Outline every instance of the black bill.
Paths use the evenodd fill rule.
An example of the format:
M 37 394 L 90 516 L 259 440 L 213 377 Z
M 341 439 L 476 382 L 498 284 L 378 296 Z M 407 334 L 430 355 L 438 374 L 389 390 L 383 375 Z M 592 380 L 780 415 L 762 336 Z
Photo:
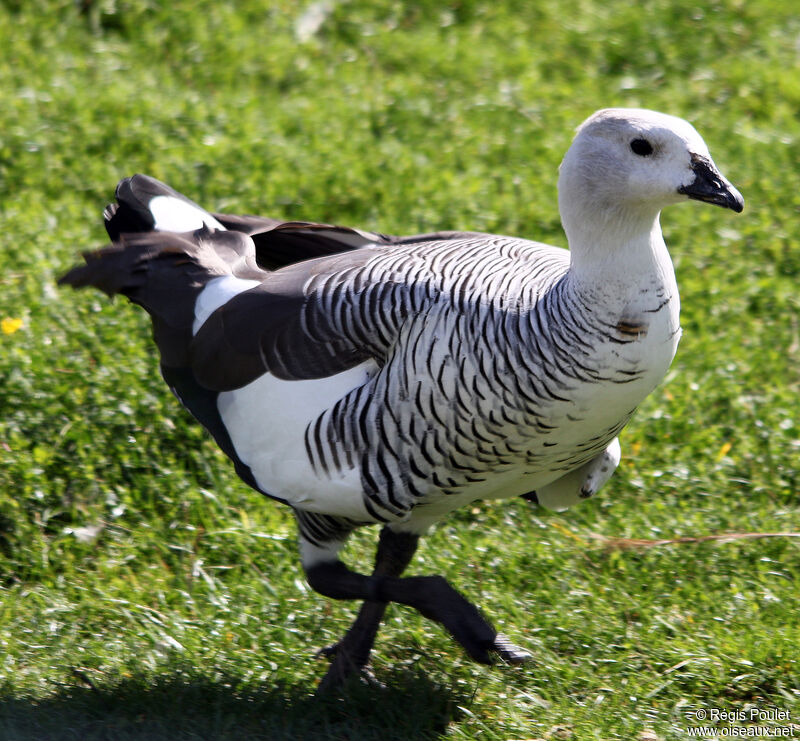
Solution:
M 737 189 L 723 177 L 712 161 L 702 155 L 692 154 L 691 159 L 691 166 L 695 176 L 695 180 L 691 184 L 679 187 L 678 192 L 686 195 L 690 198 L 728 208 L 738 213 L 743 211 L 744 199 Z

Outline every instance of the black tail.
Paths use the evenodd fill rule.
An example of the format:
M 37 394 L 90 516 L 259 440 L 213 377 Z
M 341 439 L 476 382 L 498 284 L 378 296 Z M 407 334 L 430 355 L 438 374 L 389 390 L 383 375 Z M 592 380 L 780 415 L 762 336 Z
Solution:
M 57 282 L 79 288 L 90 286 L 95 287 L 112 296 L 120 293 L 145 309 L 153 320 L 154 336 L 166 366 L 185 366 L 195 318 L 195 304 L 200 291 L 212 279 L 228 275 L 245 278 L 263 279 L 267 274 L 256 266 L 253 242 L 244 234 L 229 231 L 215 232 L 205 228 L 189 234 L 151 232 L 123 235 L 118 242 L 108 247 L 84 254 L 85 265 L 76 266 Z
M 197 295 L 211 279 L 227 275 L 262 280 L 267 274 L 256 265 L 254 242 L 242 232 L 229 231 L 215 218 L 192 201 L 160 181 L 145 175 L 137 174 L 121 180 L 116 189 L 116 202 L 104 210 L 105 227 L 114 244 L 105 248 L 83 254 L 85 263 L 71 270 L 58 281 L 76 288 L 93 286 L 110 295 L 122 294 L 145 309 L 153 320 L 154 334 L 165 365 L 175 367 L 185 363 L 193 326 Z

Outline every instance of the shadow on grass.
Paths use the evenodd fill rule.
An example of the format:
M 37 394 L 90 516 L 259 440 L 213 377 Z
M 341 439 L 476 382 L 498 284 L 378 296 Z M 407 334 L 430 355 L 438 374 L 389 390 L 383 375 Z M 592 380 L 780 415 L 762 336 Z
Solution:
M 407 671 L 383 672 L 381 678 L 388 686 L 383 690 L 360 686 L 351 687 L 342 697 L 318 699 L 311 695 L 308 687 L 298 688 L 282 683 L 253 687 L 237 677 L 211 678 L 179 674 L 147 680 L 143 678 L 124 679 L 108 687 L 64 686 L 45 698 L 0 696 L 0 737 L 5 741 L 131 741 L 183 741 L 187 739 L 248 741 L 252 739 L 289 740 L 345 739 L 359 741 L 398 739 L 435 739 L 441 736 L 450 722 L 458 719 L 458 706 L 470 702 L 464 697 L 455 697 L 451 690 L 421 675 Z

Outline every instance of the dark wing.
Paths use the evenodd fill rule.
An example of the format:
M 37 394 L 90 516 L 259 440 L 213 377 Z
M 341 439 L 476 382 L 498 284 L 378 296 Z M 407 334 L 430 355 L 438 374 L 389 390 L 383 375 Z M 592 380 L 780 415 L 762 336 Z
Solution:
M 390 338 L 376 336 L 373 320 L 363 309 L 383 294 L 399 290 L 399 285 L 380 282 L 366 284 L 360 276 L 361 268 L 375 256 L 374 249 L 363 249 L 294 264 L 272 273 L 259 285 L 233 297 L 211 314 L 196 334 L 191 345 L 191 365 L 198 382 L 206 388 L 220 391 L 240 388 L 268 371 L 281 378 L 294 380 L 326 377 L 345 370 L 371 358 L 380 363 Z
M 370 232 L 354 228 L 309 222 L 286 222 L 259 216 L 214 213 L 214 217 L 228 229 L 245 233 L 254 241 L 258 264 L 267 270 L 275 270 L 303 260 L 338 254 L 371 245 L 414 244 L 423 242 L 440 241 L 479 235 L 474 232 L 444 231 L 407 236 L 396 236 Z
M 352 228 L 305 222 L 284 222 L 259 216 L 211 215 L 182 194 L 150 176 L 136 175 L 121 180 L 116 189 L 116 202 L 105 210 L 106 229 L 116 245 L 85 256 L 87 264 L 74 270 L 62 280 L 75 286 L 94 285 L 110 294 L 122 293 L 150 312 L 164 365 L 175 368 L 190 364 L 198 381 L 209 389 L 226 390 L 243 386 L 267 371 L 286 379 L 319 378 L 340 372 L 372 357 L 380 363 L 405 312 L 409 310 L 406 299 L 414 290 L 414 277 L 406 271 L 377 277 L 361 270 L 378 251 L 415 245 L 424 250 L 426 242 L 441 242 L 475 234 L 463 232 L 439 232 L 403 237 L 385 235 Z M 259 285 L 236 295 L 213 312 L 193 338 L 192 333 L 197 298 L 211 279 L 224 276 L 260 281 Z
M 269 270 L 275 270 L 303 260 L 327 256 L 349 251 L 370 245 L 388 243 L 382 235 L 367 232 L 352 228 L 307 222 L 283 222 L 262 217 L 216 214 L 215 217 L 227 228 L 247 233 L 255 245 L 257 260 L 260 266 Z
M 199 383 L 210 389 L 221 391 L 243 387 L 267 371 L 287 381 L 331 376 L 373 358 L 381 366 L 407 314 L 420 310 L 414 300 L 426 291 L 412 265 L 419 264 L 414 255 L 426 250 L 427 243 L 439 243 L 466 237 L 486 237 L 476 233 L 444 232 L 406 237 L 387 237 L 330 225 L 283 223 L 268 231 L 251 237 L 274 255 L 281 251 L 285 257 L 332 251 L 336 254 L 295 262 L 269 273 L 260 284 L 233 297 L 209 316 L 192 341 L 192 367 Z

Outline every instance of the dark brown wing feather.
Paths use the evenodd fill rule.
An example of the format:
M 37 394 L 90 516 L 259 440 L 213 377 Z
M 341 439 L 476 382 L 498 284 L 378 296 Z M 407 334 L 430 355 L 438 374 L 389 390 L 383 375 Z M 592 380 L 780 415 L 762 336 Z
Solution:
M 374 356 L 374 351 L 364 345 L 325 312 L 314 290 L 308 287 L 311 278 L 338 274 L 362 265 L 374 255 L 370 250 L 358 250 L 329 258 L 321 258 L 292 265 L 270 274 L 263 283 L 234 297 L 214 312 L 201 327 L 191 344 L 191 363 L 196 378 L 204 387 L 218 391 L 229 390 L 246 385 L 267 371 L 281 378 L 295 380 L 325 377 L 350 368 Z
M 227 228 L 248 234 L 254 241 L 258 264 L 265 269 L 274 270 L 303 260 L 337 254 L 371 245 L 407 244 L 454 239 L 478 235 L 474 232 L 443 231 L 407 236 L 398 236 L 375 233 L 353 228 L 309 222 L 286 222 L 257 216 L 214 213 L 214 217 Z

